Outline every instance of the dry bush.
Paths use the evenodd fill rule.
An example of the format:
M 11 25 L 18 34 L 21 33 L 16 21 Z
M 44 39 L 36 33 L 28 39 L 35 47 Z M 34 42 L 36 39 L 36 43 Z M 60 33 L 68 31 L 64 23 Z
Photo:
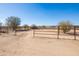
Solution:
M 60 26 L 60 28 L 63 32 L 64 33 L 69 32 L 70 31 L 72 27 L 72 23 L 69 21 L 61 21 L 61 23 L 60 21 L 58 26 Z

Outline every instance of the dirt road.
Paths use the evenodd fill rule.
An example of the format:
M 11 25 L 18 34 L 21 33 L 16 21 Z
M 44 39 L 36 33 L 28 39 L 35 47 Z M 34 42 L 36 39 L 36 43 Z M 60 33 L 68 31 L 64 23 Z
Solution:
M 79 40 L 70 40 L 56 39 L 41 38 L 34 37 L 36 38 L 33 38 L 32 31 L 28 31 L 26 32 L 21 32 L 17 33 L 17 36 L 15 36 L 12 34 L 10 34 L 6 35 L 8 34 L 3 35 L 5 34 L 0 35 L 0 55 L 7 56 L 5 55 L 11 56 L 9 55 L 16 56 L 18 55 L 19 56 L 61 56 L 59 55 L 64 56 L 62 55 L 67 56 L 74 56 L 72 55 L 76 56 L 74 55 L 79 55 Z

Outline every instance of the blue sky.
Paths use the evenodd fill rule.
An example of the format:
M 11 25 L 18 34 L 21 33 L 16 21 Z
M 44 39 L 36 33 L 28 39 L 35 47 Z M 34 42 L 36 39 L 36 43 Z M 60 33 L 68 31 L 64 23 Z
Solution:
M 73 24 L 78 25 L 79 25 L 79 4 L 69 4 L 65 3 L 67 4 L 62 3 L 64 4 L 60 3 L 59 4 L 57 3 L 58 4 L 54 3 L 34 3 L 36 4 L 32 3 L 24 3 L 26 4 L 20 3 L 16 3 L 18 4 L 0 4 L 0 20 L 4 23 L 6 18 L 10 16 L 16 16 L 20 18 L 21 18 L 21 22 L 22 20 L 21 25 L 26 24 L 30 25 L 34 24 L 39 25 L 57 25 L 58 23 L 59 22 L 63 20 L 68 20 L 72 22 Z

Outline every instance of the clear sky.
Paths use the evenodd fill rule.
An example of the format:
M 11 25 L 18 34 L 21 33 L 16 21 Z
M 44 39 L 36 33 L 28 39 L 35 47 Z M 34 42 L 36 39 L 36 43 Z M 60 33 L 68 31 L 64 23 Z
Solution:
M 28 3 L 22 4 L 16 3 L 18 4 L 0 4 L 0 20 L 3 22 L 5 22 L 5 19 L 10 16 L 16 16 L 20 18 L 21 18 L 22 23 L 21 21 L 22 26 L 24 24 L 33 25 L 31 24 L 42 25 L 57 25 L 58 23 L 59 22 L 63 20 L 68 20 L 72 22 L 74 24 L 79 25 L 79 4 L 66 4 L 62 3 L 64 4 L 60 3 L 60 4 L 53 3 L 49 4 L 51 3 L 46 3 L 40 4 L 42 3 L 33 4 L 35 3 L 31 4 L 33 3 Z

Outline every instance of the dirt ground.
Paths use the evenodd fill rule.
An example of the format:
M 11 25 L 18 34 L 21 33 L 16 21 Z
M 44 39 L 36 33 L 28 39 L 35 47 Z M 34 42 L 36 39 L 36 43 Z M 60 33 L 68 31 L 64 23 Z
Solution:
M 1 34 L 0 37 L 0 55 L 3 56 L 79 56 L 79 40 L 74 40 L 73 37 L 70 37 L 70 39 L 63 39 L 49 38 L 37 37 L 33 37 L 33 32 L 31 29 L 30 31 L 18 32 L 16 37 L 15 35 L 14 37 L 13 33 L 5 34 Z M 55 37 L 56 35 L 55 36 L 53 35 L 50 37 Z M 66 37 L 68 38 L 67 35 Z

